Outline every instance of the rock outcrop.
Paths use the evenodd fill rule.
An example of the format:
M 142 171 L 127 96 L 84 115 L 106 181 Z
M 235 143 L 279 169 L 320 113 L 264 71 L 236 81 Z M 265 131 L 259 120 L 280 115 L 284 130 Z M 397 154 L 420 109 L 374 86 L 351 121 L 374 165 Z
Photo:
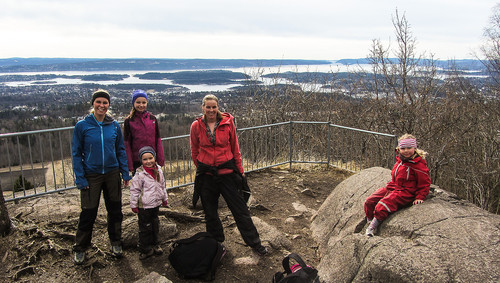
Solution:
M 373 237 L 367 237 L 364 233 L 366 227 L 355 229 L 364 217 L 363 205 L 366 198 L 378 188 L 384 186 L 390 179 L 390 170 L 376 167 L 364 170 L 340 183 L 322 205 L 315 216 L 311 225 L 313 236 L 318 243 L 321 260 L 317 267 L 321 280 L 325 282 L 500 282 L 500 215 L 495 215 L 481 209 L 466 201 L 458 199 L 455 195 L 436 188 L 424 203 L 403 209 L 393 214 L 382 223 L 377 234 Z
M 138 280 L 133 283 L 172 283 L 172 281 L 154 271 L 139 280 Z

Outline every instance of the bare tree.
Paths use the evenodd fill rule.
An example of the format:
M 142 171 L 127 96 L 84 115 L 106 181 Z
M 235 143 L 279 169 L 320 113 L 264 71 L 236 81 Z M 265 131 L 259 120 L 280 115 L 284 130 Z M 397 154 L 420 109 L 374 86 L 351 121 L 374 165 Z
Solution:
M 395 30 L 395 42 L 386 46 L 379 40 L 373 40 L 367 57 L 371 67 L 371 73 L 361 68 L 349 78 L 335 74 L 328 79 L 316 78 L 313 82 L 329 86 L 329 92 L 324 92 L 320 89 L 307 89 L 307 85 L 299 85 L 295 79 L 293 83 L 283 83 L 277 75 L 274 84 L 255 84 L 249 91 L 247 105 L 238 109 L 240 118 L 247 119 L 245 125 L 259 125 L 292 120 L 327 121 L 337 124 L 398 135 L 409 133 L 416 135 L 422 148 L 430 153 L 427 159 L 434 183 L 465 198 L 483 208 L 496 213 L 500 213 L 500 127 L 500 101 L 497 94 L 500 89 L 497 82 L 493 86 L 484 88 L 474 83 L 460 72 L 439 73 L 433 54 L 417 53 L 417 41 L 405 16 L 397 11 L 391 20 Z M 493 28 L 489 27 L 490 46 L 482 51 L 489 51 L 486 62 L 491 63 L 490 69 L 495 71 L 492 76 L 500 73 L 500 6 L 497 7 L 499 17 L 495 17 Z M 316 134 L 304 132 L 303 136 L 311 137 L 307 141 L 313 141 Z M 367 142 L 366 153 L 374 154 Z M 454 62 L 449 62 L 451 70 Z M 256 160 L 262 156 L 255 156 Z
M 500 71 L 500 4 L 486 32 L 489 44 L 482 49 L 491 74 L 495 79 L 495 84 L 489 88 L 480 88 L 458 72 L 443 79 L 437 75 L 437 69 L 432 54 L 416 54 L 416 40 L 411 33 L 410 26 L 405 16 L 396 12 L 392 20 L 395 31 L 396 42 L 393 47 L 383 45 L 380 40 L 373 40 L 368 58 L 371 65 L 371 80 L 363 81 L 368 95 L 363 102 L 362 117 L 359 121 L 363 128 L 392 133 L 399 135 L 406 132 L 416 134 L 424 148 L 430 152 L 429 164 L 433 181 L 444 188 L 452 191 L 485 209 L 498 213 L 500 194 L 500 174 L 498 150 L 500 139 L 499 117 L 498 82 Z
M 500 80 L 500 4 L 497 4 L 493 9 L 493 14 L 490 18 L 489 25 L 485 28 L 484 35 L 486 39 L 486 43 L 481 46 L 481 52 L 484 57 L 483 63 L 489 72 L 491 76 L 498 86 L 499 82 L 500 84 L 499 78 Z
M 395 31 L 395 47 L 385 46 L 377 39 L 373 40 L 368 59 L 371 65 L 371 79 L 364 81 L 368 96 L 365 102 L 375 114 L 371 115 L 376 122 L 371 121 L 369 125 L 380 125 L 375 130 L 394 133 L 417 132 L 421 129 L 418 120 L 421 111 L 426 111 L 429 102 L 439 96 L 439 80 L 433 56 L 423 53 L 417 56 L 416 45 L 416 40 L 411 31 L 411 27 L 404 14 L 400 15 L 397 10 L 392 20 Z

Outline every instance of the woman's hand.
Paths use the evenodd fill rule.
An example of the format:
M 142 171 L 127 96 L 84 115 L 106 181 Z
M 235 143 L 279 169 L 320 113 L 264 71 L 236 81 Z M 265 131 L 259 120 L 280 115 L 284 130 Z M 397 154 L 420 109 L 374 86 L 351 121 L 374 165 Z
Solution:
M 129 180 L 123 180 L 123 185 L 124 187 L 128 187 L 129 185 Z
M 423 200 L 417 199 L 413 201 L 413 205 L 419 204 L 423 203 Z

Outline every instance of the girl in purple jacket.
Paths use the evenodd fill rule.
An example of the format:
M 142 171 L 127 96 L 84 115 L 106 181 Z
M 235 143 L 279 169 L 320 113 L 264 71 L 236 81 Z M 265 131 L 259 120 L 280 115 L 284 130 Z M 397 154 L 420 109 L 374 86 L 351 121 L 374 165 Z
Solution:
M 158 241 L 159 227 L 159 220 L 158 215 L 160 206 L 166 207 L 168 203 L 168 197 L 165 186 L 165 180 L 161 168 L 156 162 L 156 153 L 152 147 L 147 146 L 140 149 L 138 156 L 142 163 L 142 166 L 138 167 L 130 185 L 130 206 L 133 212 L 138 214 L 139 234 L 139 243 L 138 247 L 140 252 L 139 258 L 142 260 L 154 255 L 159 255 L 163 253 Z
M 133 107 L 130 114 L 124 121 L 124 141 L 127 157 L 129 171 L 134 172 L 141 164 L 141 160 L 138 159 L 138 154 L 140 149 L 145 146 L 150 146 L 155 150 L 157 158 L 156 159 L 157 163 L 162 167 L 164 166 L 164 153 L 159 130 L 158 123 L 156 117 L 147 111 L 148 96 L 144 90 L 134 90 L 132 96 L 132 101 Z

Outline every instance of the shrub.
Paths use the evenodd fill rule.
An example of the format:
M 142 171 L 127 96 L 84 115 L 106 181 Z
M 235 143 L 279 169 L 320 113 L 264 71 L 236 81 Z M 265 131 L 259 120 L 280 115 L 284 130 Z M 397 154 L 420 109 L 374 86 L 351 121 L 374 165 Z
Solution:
M 13 188 L 14 192 L 18 192 L 20 191 L 33 189 L 34 187 L 26 178 L 21 175 L 19 175 L 19 176 L 15 182 Z

